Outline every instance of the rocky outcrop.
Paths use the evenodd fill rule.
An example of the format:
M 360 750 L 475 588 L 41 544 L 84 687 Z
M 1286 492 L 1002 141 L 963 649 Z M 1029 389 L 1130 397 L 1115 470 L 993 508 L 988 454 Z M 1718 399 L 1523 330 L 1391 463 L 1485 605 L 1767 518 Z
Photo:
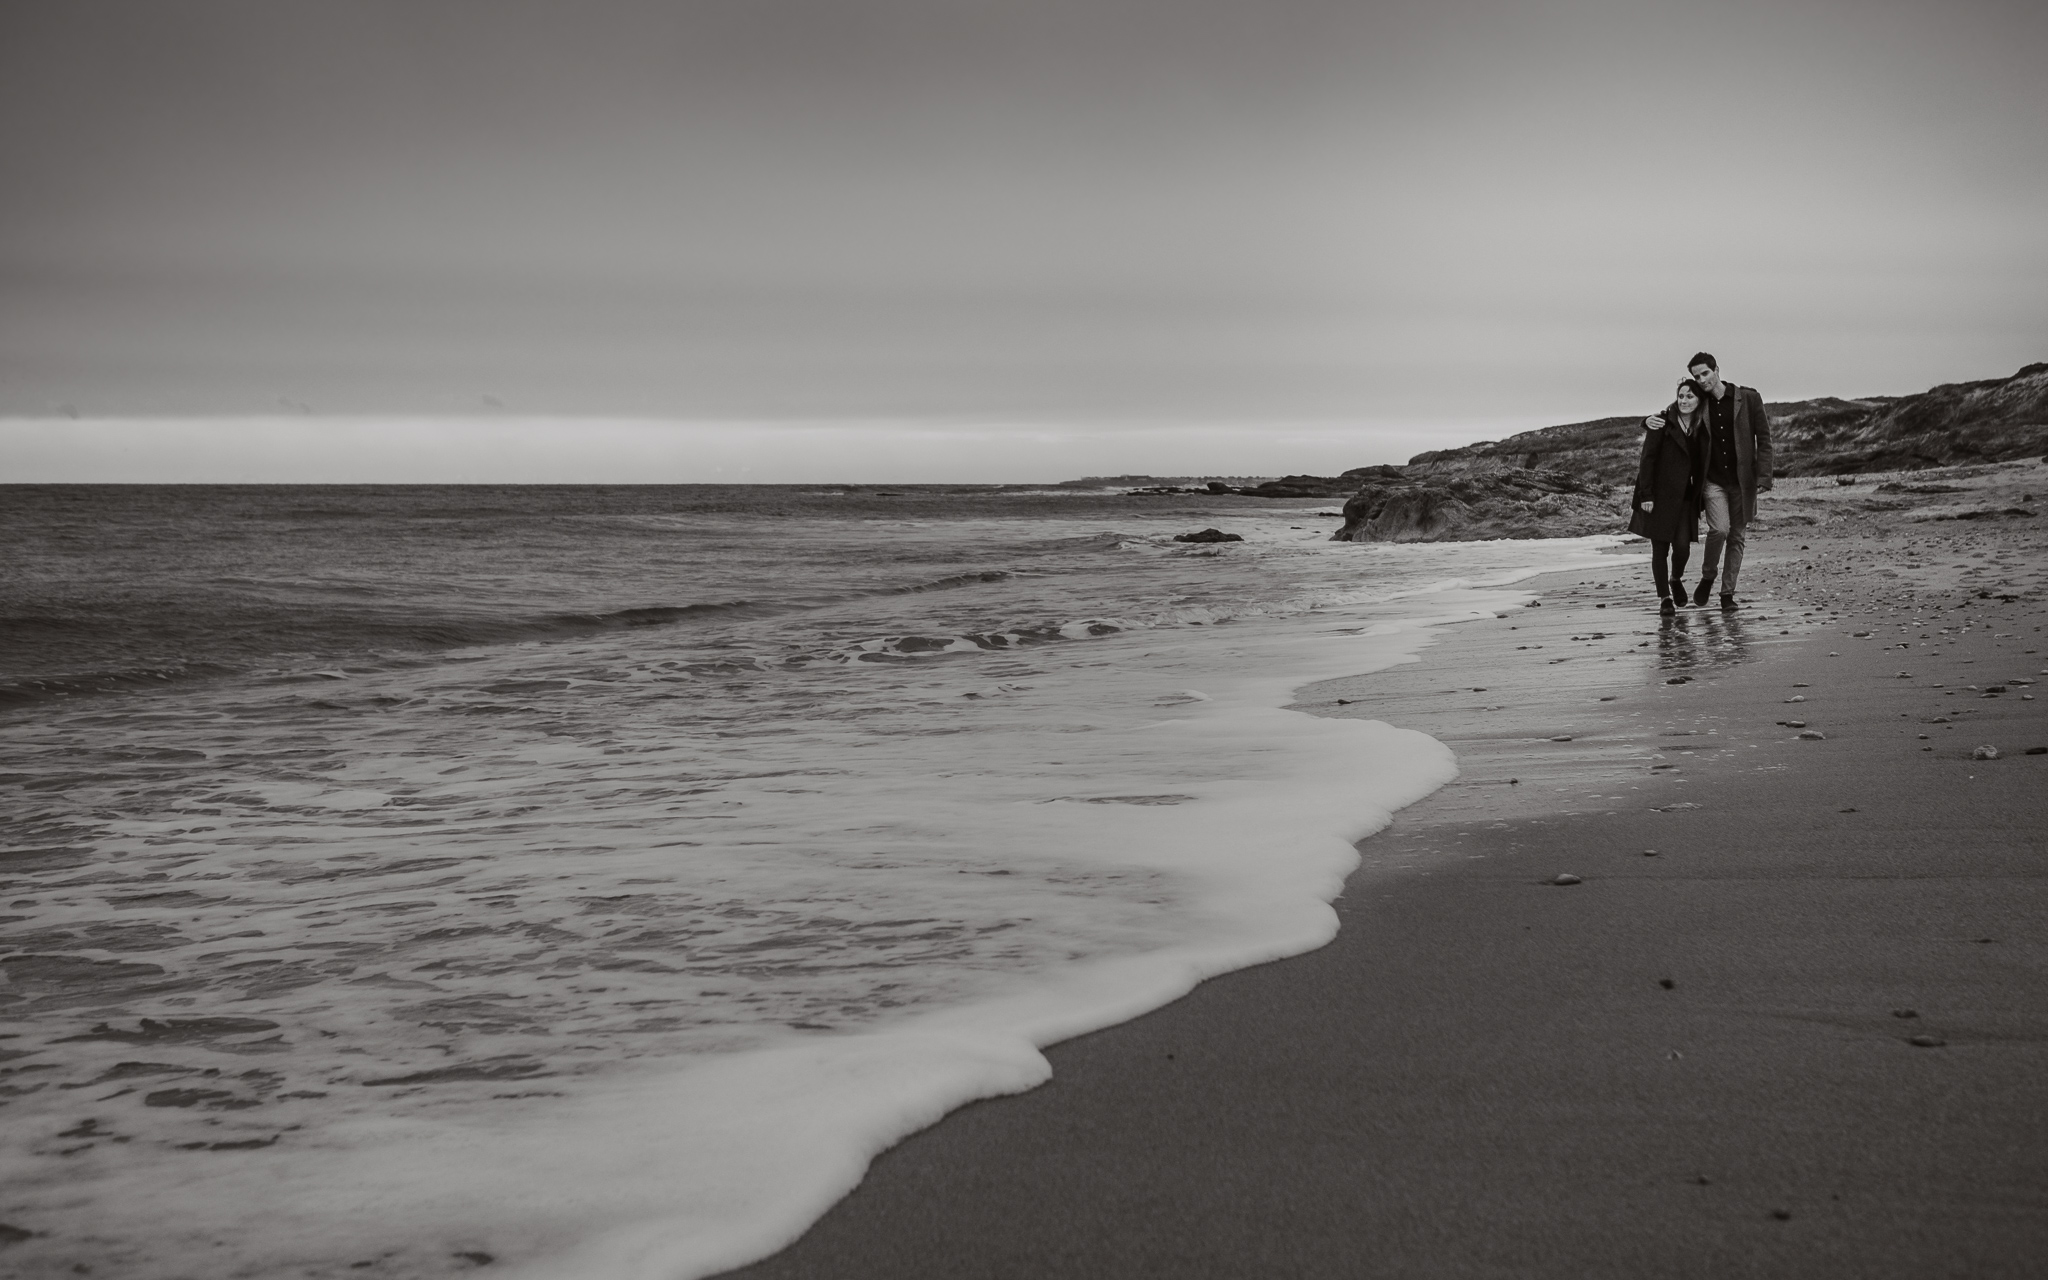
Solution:
M 1421 453 L 1410 459 L 1409 467 L 1448 468 L 1483 464 L 1558 471 L 1592 480 L 1614 483 L 1633 479 L 1642 431 L 1642 415 L 1606 418 L 1525 432 L 1497 442 L 1485 441 L 1455 449 Z
M 1505 538 L 1565 537 L 1620 530 L 1626 523 L 1622 496 L 1606 485 L 1559 470 L 1513 467 L 1482 459 L 1443 459 L 1406 468 L 1380 468 L 1344 505 L 1344 521 L 1332 541 L 1460 541 Z
M 1175 535 L 1172 541 L 1184 543 L 1216 543 L 1245 541 L 1241 535 L 1225 532 L 1212 527 L 1197 532 Z
M 1207 481 L 1200 485 L 1177 486 L 1159 485 L 1129 490 L 1129 496 L 1192 494 L 1230 494 L 1267 498 L 1344 498 L 1355 492 L 1362 482 L 1382 472 L 1398 475 L 1403 468 L 1383 465 L 1351 469 L 1336 477 L 1292 475 L 1256 483 L 1235 485 L 1218 480 Z
M 2048 363 L 2036 363 L 2007 378 L 1938 386 L 1912 396 L 1855 400 L 1828 399 L 1768 405 L 1774 422 L 1775 473 L 1790 476 L 1902 470 L 2014 459 L 2048 453 Z
M 1906 397 L 1837 398 L 1766 403 L 1773 424 L 1774 474 L 1787 477 L 1912 469 L 2038 456 L 2048 452 L 2048 362 L 2026 366 L 2008 378 L 1944 385 Z M 1417 454 L 1409 467 L 1481 463 L 1557 470 L 1615 485 L 1632 483 L 1639 455 L 1642 417 L 1626 416 L 1555 426 L 1454 449 Z

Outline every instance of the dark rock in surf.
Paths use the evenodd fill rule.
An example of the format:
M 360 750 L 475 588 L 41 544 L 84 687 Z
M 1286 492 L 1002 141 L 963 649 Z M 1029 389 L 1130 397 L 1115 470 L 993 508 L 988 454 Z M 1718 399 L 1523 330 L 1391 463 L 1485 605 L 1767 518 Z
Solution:
M 1208 528 L 1198 532 L 1175 535 L 1173 541 L 1185 543 L 1209 543 L 1240 542 L 1244 540 L 1241 535 L 1226 533 L 1214 528 Z

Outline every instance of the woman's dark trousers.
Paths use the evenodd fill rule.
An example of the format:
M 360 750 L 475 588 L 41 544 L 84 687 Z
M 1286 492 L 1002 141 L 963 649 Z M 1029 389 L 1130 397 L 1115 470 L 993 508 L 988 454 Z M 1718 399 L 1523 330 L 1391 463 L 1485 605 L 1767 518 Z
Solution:
M 1690 544 L 1683 540 L 1652 539 L 1652 566 L 1654 582 L 1660 598 L 1675 593 L 1682 603 L 1684 594 L 1681 580 L 1689 558 Z

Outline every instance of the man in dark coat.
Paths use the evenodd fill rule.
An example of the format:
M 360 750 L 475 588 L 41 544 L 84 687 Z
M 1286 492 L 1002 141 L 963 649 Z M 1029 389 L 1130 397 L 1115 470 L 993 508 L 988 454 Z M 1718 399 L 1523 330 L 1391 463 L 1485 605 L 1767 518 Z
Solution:
M 1694 605 L 1705 605 L 1719 575 L 1721 608 L 1736 609 L 1735 591 L 1746 544 L 1746 525 L 1754 518 L 1758 493 L 1772 488 L 1772 453 L 1768 418 L 1760 393 L 1752 388 L 1729 384 L 1722 379 L 1715 356 L 1700 351 L 1688 363 L 1689 372 L 1708 392 L 1707 468 L 1701 494 L 1708 527 L 1700 582 L 1694 597 Z M 1658 431 L 1666 425 L 1661 415 L 1645 419 L 1646 428 Z

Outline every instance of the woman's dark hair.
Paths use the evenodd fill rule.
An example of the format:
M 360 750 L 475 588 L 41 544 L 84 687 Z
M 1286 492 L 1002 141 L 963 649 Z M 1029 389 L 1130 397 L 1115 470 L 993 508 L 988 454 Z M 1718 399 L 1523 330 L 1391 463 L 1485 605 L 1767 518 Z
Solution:
M 1677 385 L 1678 390 L 1691 389 L 1696 399 L 1703 401 L 1707 399 L 1708 394 L 1700 382 L 1692 378 L 1687 378 L 1679 381 Z

